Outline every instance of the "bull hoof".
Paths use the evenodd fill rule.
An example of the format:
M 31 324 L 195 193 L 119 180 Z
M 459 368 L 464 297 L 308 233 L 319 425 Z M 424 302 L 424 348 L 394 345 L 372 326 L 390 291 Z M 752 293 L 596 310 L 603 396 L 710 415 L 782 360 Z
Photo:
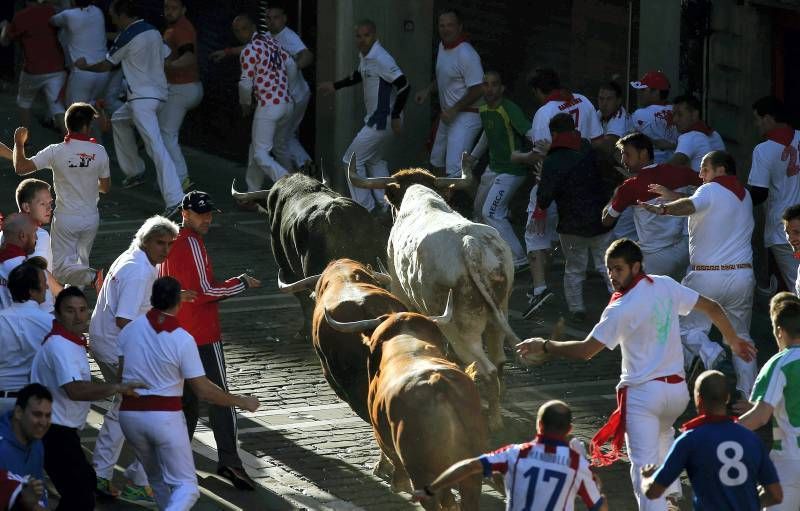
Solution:
M 373 475 L 388 482 L 392 480 L 393 475 L 394 471 L 394 467 L 391 461 L 387 457 L 382 454 L 381 457 L 376 464 L 373 470 Z
M 410 479 L 407 477 L 394 477 L 391 483 L 390 489 L 394 493 L 398 493 L 402 492 L 413 493 L 414 491 Z

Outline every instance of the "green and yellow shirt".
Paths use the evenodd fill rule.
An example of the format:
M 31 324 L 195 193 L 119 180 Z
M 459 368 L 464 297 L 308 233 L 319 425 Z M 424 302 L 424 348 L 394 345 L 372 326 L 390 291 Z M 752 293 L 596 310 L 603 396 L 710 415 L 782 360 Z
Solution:
M 497 107 L 493 108 L 486 104 L 480 106 L 479 111 L 484 131 L 487 137 L 491 170 L 497 173 L 506 173 L 521 176 L 526 174 L 528 168 L 524 165 L 512 163 L 510 159 L 512 151 L 522 150 L 525 136 L 530 127 L 531 122 L 516 104 L 509 100 L 504 98 Z

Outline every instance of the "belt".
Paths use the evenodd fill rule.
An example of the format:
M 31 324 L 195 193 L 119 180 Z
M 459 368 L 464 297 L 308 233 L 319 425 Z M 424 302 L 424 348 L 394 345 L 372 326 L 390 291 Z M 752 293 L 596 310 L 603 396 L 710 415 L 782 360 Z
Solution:
M 752 269 L 752 264 L 748 263 L 740 263 L 738 264 L 712 265 L 692 265 L 690 270 L 697 271 L 710 271 L 725 270 L 748 269 Z
M 0 391 L 0 398 L 14 398 L 18 397 L 19 393 L 19 391 Z
M 462 112 L 479 113 L 479 109 L 474 107 L 466 107 L 468 108 L 464 108 L 460 111 Z
M 666 376 L 654 378 L 650 381 L 660 381 L 671 384 L 675 384 L 683 382 L 684 378 L 678 375 L 669 375 Z
M 120 411 L 182 411 L 182 400 L 181 396 L 169 396 L 145 395 L 138 397 L 132 397 L 124 396 L 120 406 Z

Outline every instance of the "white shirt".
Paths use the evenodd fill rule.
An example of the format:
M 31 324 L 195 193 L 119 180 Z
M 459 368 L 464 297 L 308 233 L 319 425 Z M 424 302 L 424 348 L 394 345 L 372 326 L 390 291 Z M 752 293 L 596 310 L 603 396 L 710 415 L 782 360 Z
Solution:
M 710 152 L 716 150 L 724 151 L 725 147 L 724 143 L 718 133 L 714 131 L 709 135 L 697 130 L 693 130 L 681 134 L 678 138 L 675 153 L 683 153 L 690 161 L 690 166 L 694 171 L 699 172 L 703 157 Z
M 680 337 L 678 316 L 686 316 L 691 312 L 697 302 L 699 294 L 666 276 L 651 275 L 652 283 L 645 278 L 624 294 L 605 308 L 598 323 L 589 335 L 611 349 L 619 345 L 622 351 L 622 369 L 619 387 L 642 384 L 655 378 L 673 375 L 684 376 L 682 344 Z
M 601 111 L 597 109 L 597 114 L 603 130 L 603 135 L 614 135 L 621 138 L 631 131 L 631 119 L 630 115 L 623 106 L 620 106 L 616 113 L 607 120 L 603 120 Z
M 169 47 L 164 44 L 161 34 L 156 28 L 142 20 L 137 20 L 120 33 L 106 56 L 106 60 L 114 64 L 121 64 L 124 76 L 127 83 L 128 101 L 147 98 L 165 101 L 168 94 L 168 87 L 164 69 L 164 61 L 170 53 Z
M 41 227 L 38 227 L 36 231 L 37 235 L 37 241 L 33 253 L 27 256 L 27 258 L 36 257 L 40 257 L 46 261 L 49 270 L 52 270 L 53 260 L 51 245 L 51 239 L 48 231 Z M 3 232 L 0 230 L 0 247 L 3 243 Z M 9 269 L 9 271 L 14 268 L 13 267 Z M 21 260 L 24 261 L 26 257 Z M 16 264 L 22 264 L 20 262 Z
M 50 18 L 51 24 L 62 29 L 63 41 L 67 46 L 66 50 L 72 60 L 77 60 L 83 57 L 90 64 L 103 60 L 106 53 L 106 40 L 105 19 L 101 10 L 97 6 L 91 5 L 84 8 L 73 8 L 64 10 Z
M 748 181 L 748 185 L 768 188 L 767 211 L 764 232 L 764 239 L 765 247 L 787 244 L 781 216 L 787 208 L 800 202 L 800 160 L 798 154 L 800 150 L 800 131 L 795 130 L 793 139 L 789 145 L 784 145 L 773 140 L 767 140 L 757 145 L 753 150 L 752 163 Z
M 664 105 L 654 104 L 635 110 L 631 118 L 632 129 L 648 136 L 653 140 L 666 140 L 672 143 L 677 143 L 678 135 L 677 129 L 672 120 L 673 112 L 672 113 L 673 105 Z M 655 149 L 654 154 L 654 161 L 657 163 L 663 163 L 667 161 L 671 158 L 673 151 Z
M 596 509 L 602 503 L 602 496 L 595 482 L 587 460 L 580 454 L 562 442 L 546 438 L 533 442 L 507 446 L 479 458 L 484 468 L 484 476 L 489 477 L 493 471 L 504 475 L 507 503 L 506 509 L 510 511 L 547 511 L 555 509 L 562 511 L 573 511 L 576 497 L 580 496 L 587 509 Z M 533 493 L 529 493 L 530 488 L 537 488 Z M 531 496 L 532 500 L 529 505 L 527 501 Z
M 380 45 L 379 41 L 375 41 L 372 47 L 366 56 L 359 54 L 359 63 L 358 70 L 362 78 L 363 91 L 366 113 L 364 120 L 365 124 L 379 130 L 385 130 L 389 123 L 389 119 L 396 97 L 396 92 L 392 84 L 399 77 L 404 74 L 389 53 Z
M 712 182 L 700 186 L 690 198 L 695 208 L 695 213 L 689 216 L 688 224 L 689 230 L 689 244 L 690 264 L 695 265 L 725 265 L 747 263 L 752 263 L 752 255 L 751 238 L 754 226 L 752 201 L 749 192 L 744 191 L 744 198 L 740 200 L 734 193 L 719 183 Z
M 157 267 L 151 264 L 144 251 L 137 247 L 127 250 L 117 258 L 110 268 L 98 297 L 96 306 L 92 314 L 89 328 L 92 353 L 96 359 L 108 363 L 116 364 L 121 353 L 117 340 L 120 331 L 115 322 L 116 317 L 133 320 L 146 313 L 150 308 L 150 301 L 152 286 L 158 275 Z
M 581 134 L 582 138 L 592 140 L 603 135 L 603 129 L 595 109 L 590 100 L 581 94 L 573 93 L 570 100 L 562 100 L 558 99 L 548 100 L 536 111 L 529 134 L 531 140 L 535 143 L 541 140 L 551 141 L 549 124 L 553 117 L 561 113 L 566 113 L 572 115 L 577 129 Z
M 276 39 L 282 47 L 292 58 L 296 62 L 298 54 L 307 48 L 298 35 L 289 27 L 285 27 L 277 34 L 267 33 L 267 36 Z M 293 72 L 289 72 L 289 92 L 294 101 L 298 102 L 304 99 L 310 94 L 310 89 L 299 67 Z
M 10 272 L 25 261 L 25 256 L 16 256 L 0 262 L 0 310 L 10 307 L 13 302 L 10 292 L 7 285 Z
M 39 383 L 47 387 L 53 395 L 52 412 L 52 423 L 71 428 L 83 428 L 91 406 L 91 401 L 75 401 L 71 400 L 62 386 L 73 381 L 92 381 L 87 353 L 85 348 L 55 333 L 47 339 L 34 357 L 31 374 L 31 382 Z
M 194 338 L 185 330 L 179 327 L 171 331 L 164 330 L 157 332 L 151 324 L 149 316 L 145 315 L 137 318 L 122 329 L 118 339 L 120 349 L 124 358 L 124 365 L 122 378 L 123 382 L 138 381 L 146 383 L 150 388 L 136 391 L 141 395 L 182 396 L 184 379 L 204 376 L 205 373 Z
M 40 348 L 45 337 L 52 330 L 53 316 L 41 310 L 38 303 L 32 299 L 25 302 L 14 302 L 8 307 L 0 310 L 0 351 L 3 355 L 0 359 L 0 390 L 15 391 L 20 389 L 29 383 L 31 366 L 34 356 Z
M 53 170 L 53 180 L 56 197 L 56 214 L 63 213 L 90 217 L 98 215 L 97 205 L 99 197 L 98 179 L 110 177 L 109 158 L 103 146 L 89 141 L 72 139 L 69 141 L 47 146 L 31 158 L 37 169 L 49 168 Z
M 449 109 L 465 96 L 469 87 L 483 83 L 483 70 L 479 56 L 471 44 L 467 42 L 462 42 L 452 49 L 445 49 L 440 41 L 435 69 L 439 100 L 442 110 Z

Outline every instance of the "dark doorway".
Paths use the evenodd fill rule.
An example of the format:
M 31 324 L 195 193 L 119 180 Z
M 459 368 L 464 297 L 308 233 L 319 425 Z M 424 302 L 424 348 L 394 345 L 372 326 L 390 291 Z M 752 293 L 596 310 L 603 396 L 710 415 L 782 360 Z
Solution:
M 800 13 L 781 11 L 774 12 L 773 19 L 775 28 L 774 33 L 774 66 L 773 87 L 775 95 L 784 101 L 790 116 L 790 120 L 795 128 L 800 128 L 800 95 L 792 92 L 800 89 L 800 69 L 797 65 L 800 60 Z

